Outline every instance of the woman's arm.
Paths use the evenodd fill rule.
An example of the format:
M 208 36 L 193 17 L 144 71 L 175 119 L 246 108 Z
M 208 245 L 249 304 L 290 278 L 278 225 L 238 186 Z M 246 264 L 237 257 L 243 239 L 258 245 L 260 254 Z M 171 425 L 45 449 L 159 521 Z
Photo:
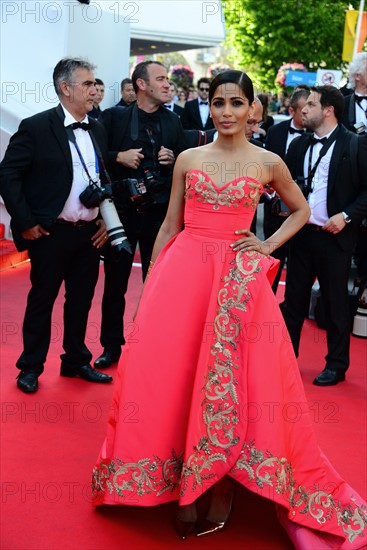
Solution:
M 263 254 L 268 255 L 287 241 L 306 223 L 310 215 L 310 209 L 302 193 L 296 183 L 294 182 L 288 169 L 284 163 L 277 155 L 271 154 L 277 162 L 271 163 L 272 172 L 268 182 L 289 208 L 291 213 L 276 232 L 263 242 L 247 229 L 239 230 L 235 233 L 244 237 L 231 244 L 233 250 L 255 250 Z M 271 165 L 267 160 L 267 166 Z

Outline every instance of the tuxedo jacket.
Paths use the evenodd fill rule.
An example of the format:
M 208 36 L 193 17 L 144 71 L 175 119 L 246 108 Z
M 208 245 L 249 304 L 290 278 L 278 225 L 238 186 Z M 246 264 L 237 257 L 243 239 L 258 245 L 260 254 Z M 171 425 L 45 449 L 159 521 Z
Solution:
M 194 99 L 196 100 L 187 101 L 184 108 L 184 112 L 182 116 L 182 123 L 184 128 L 187 129 L 206 130 L 214 128 L 213 121 L 209 115 L 205 125 L 203 126 L 200 114 L 199 107 L 199 99 Z
M 173 109 L 166 109 L 174 113 L 181 118 L 184 112 L 184 108 L 180 106 L 175 103 L 173 103 Z
M 355 93 L 353 93 L 344 97 L 344 110 L 343 115 L 341 121 L 345 126 L 349 130 L 356 133 L 354 126 L 356 122 L 356 110 Z M 366 124 L 367 126 L 367 121 Z
M 68 138 L 64 125 L 64 113 L 60 105 L 59 106 L 35 115 L 22 121 L 17 132 L 11 138 L 3 159 L 0 165 L 0 191 L 7 209 L 11 217 L 11 225 L 14 241 L 19 251 L 28 248 L 28 242 L 20 237 L 22 232 L 38 224 L 46 228 L 52 226 L 62 210 L 71 190 L 73 178 L 72 157 Z M 107 145 L 104 127 L 99 122 L 90 118 L 89 123 L 94 137 L 98 143 L 103 156 L 107 163 Z M 101 180 L 105 182 L 103 171 L 101 169 Z
M 349 131 L 355 132 L 354 124 L 356 123 L 356 113 L 355 94 L 353 93 L 344 97 L 344 110 L 343 115 L 341 121 Z
M 266 136 L 265 143 L 265 148 L 270 151 L 277 154 L 284 160 L 286 155 L 286 146 L 288 138 L 288 134 L 292 118 L 274 125 L 269 128 Z
M 173 112 L 181 118 L 183 116 L 184 112 L 184 108 L 180 106 L 175 103 L 174 102 L 173 108 Z
M 114 107 L 104 110 L 102 116 L 101 120 L 106 130 L 108 143 L 108 152 L 110 160 L 110 164 L 114 171 L 115 176 L 121 178 L 129 177 L 126 173 L 126 168 L 116 162 L 117 152 L 124 151 L 123 146 L 125 136 L 130 127 L 135 104 L 124 108 L 118 107 Z M 173 151 L 176 156 L 186 148 L 182 125 L 179 117 L 161 105 L 159 108 L 161 142 L 163 146 Z
M 340 246 L 345 250 L 353 248 L 359 224 L 367 215 L 367 140 L 365 136 L 357 136 L 340 125 L 330 162 L 327 189 L 327 211 L 329 217 L 341 212 L 347 213 L 352 221 L 348 224 L 335 236 Z M 310 135 L 306 134 L 292 141 L 287 152 L 286 162 L 294 179 L 304 176 L 304 160 L 306 152 L 310 144 L 309 140 Z

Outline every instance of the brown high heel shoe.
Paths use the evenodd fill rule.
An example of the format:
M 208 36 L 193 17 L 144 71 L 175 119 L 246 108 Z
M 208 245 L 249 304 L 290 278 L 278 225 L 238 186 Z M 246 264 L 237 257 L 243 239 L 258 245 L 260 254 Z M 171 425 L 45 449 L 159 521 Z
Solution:
M 182 540 L 185 540 L 188 536 L 194 532 L 197 523 L 196 519 L 195 521 L 188 521 L 182 520 L 179 518 L 177 516 L 175 522 L 176 526 L 176 530 L 179 536 Z
M 210 508 L 206 518 L 199 526 L 196 532 L 196 536 L 200 537 L 218 533 L 225 527 L 231 513 L 233 500 L 234 491 L 232 481 L 229 479 L 222 478 L 213 488 L 213 494 L 211 500 Z M 216 511 L 215 508 L 220 508 L 220 512 Z
M 175 520 L 176 529 L 179 536 L 184 541 L 190 534 L 194 532 L 197 524 L 197 518 L 196 503 L 194 503 L 180 507 L 181 509 L 178 515 Z

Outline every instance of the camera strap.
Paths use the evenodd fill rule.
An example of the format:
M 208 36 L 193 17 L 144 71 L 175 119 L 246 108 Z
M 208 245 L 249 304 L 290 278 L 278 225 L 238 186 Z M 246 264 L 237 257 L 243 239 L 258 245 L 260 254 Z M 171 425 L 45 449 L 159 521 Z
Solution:
M 139 134 L 139 117 L 138 108 L 135 102 L 132 108 L 131 123 L 131 132 L 130 136 L 132 141 L 135 142 L 138 140 Z M 154 135 L 153 130 L 151 126 L 144 128 L 147 134 L 152 147 L 154 169 L 158 172 L 161 170 L 157 162 L 157 144 L 155 138 L 154 140 Z M 160 132 L 160 125 L 157 121 L 156 126 L 157 136 Z
M 87 166 L 84 159 L 77 142 L 73 131 L 71 127 L 66 127 L 66 130 L 69 141 L 73 143 L 77 152 L 81 162 L 84 170 L 88 176 L 89 184 L 93 183 L 93 180 L 90 174 Z M 90 131 L 88 129 L 88 133 L 89 133 L 92 140 L 93 147 L 95 158 L 95 164 L 96 174 L 99 174 L 100 170 L 99 169 L 99 160 L 96 151 L 94 142 Z
M 156 142 L 153 136 L 153 132 L 151 127 L 147 127 L 146 130 L 148 137 L 152 146 L 153 158 L 154 169 L 157 171 L 155 172 L 159 172 L 159 167 L 157 163 L 157 153 Z
M 311 144 L 309 152 L 308 169 L 308 174 L 307 179 L 307 188 L 310 193 L 313 190 L 312 185 L 312 181 L 315 174 L 318 166 L 321 160 L 325 155 L 331 146 L 336 140 L 337 135 L 339 131 L 339 125 L 335 129 L 327 139 L 320 151 L 318 158 L 312 168 L 312 158 L 313 146 L 314 144 L 311 140 Z M 314 136 L 310 136 L 311 138 Z
M 99 146 L 92 133 L 91 130 L 88 130 L 93 146 L 95 157 L 96 174 L 100 174 L 100 165 L 102 166 L 103 172 L 105 176 L 108 183 L 112 185 L 112 181 L 107 171 Z M 83 157 L 77 142 L 73 131 L 70 127 L 66 127 L 66 131 L 68 136 L 69 141 L 73 143 L 75 147 L 84 169 L 88 177 L 89 184 L 93 183 L 93 179 L 91 178 L 90 174 Z
M 108 184 L 112 184 L 112 181 L 108 172 L 106 168 L 102 154 L 99 145 L 91 131 L 92 130 L 87 130 L 90 135 L 99 163 L 102 166 L 103 172 L 105 176 L 108 183 Z
M 138 140 L 139 131 L 138 114 L 138 109 L 136 104 L 135 102 L 132 108 L 131 123 L 131 138 L 134 143 Z

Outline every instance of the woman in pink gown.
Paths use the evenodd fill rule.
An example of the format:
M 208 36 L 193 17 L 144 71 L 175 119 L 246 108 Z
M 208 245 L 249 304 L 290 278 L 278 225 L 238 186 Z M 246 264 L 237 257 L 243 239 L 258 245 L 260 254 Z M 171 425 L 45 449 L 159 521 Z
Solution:
M 269 255 L 299 230 L 309 217 L 308 206 L 280 157 L 248 143 L 244 134 L 244 125 L 252 112 L 254 95 L 251 80 L 241 71 L 225 71 L 212 80 L 209 96 L 211 115 L 219 135 L 213 144 L 183 152 L 176 161 L 169 209 L 156 241 L 152 257 L 153 267 L 147 279 L 136 319 L 136 337 L 126 346 L 120 364 L 106 438 L 93 473 L 94 503 L 151 506 L 174 500 L 179 500 L 178 527 L 181 537 L 214 533 L 223 527 L 230 511 L 231 495 L 228 482 L 232 478 L 249 489 L 275 502 L 280 520 L 297 549 L 325 548 L 356 549 L 366 544 L 366 507 L 364 501 L 337 473 L 319 449 L 315 436 L 297 363 L 271 284 L 278 262 Z M 292 213 L 272 237 L 262 242 L 248 230 L 252 219 L 264 188 L 270 184 L 285 201 Z M 205 525 L 196 525 L 197 498 L 210 489 L 212 498 Z M 297 404 L 297 422 L 286 422 L 284 411 Z

